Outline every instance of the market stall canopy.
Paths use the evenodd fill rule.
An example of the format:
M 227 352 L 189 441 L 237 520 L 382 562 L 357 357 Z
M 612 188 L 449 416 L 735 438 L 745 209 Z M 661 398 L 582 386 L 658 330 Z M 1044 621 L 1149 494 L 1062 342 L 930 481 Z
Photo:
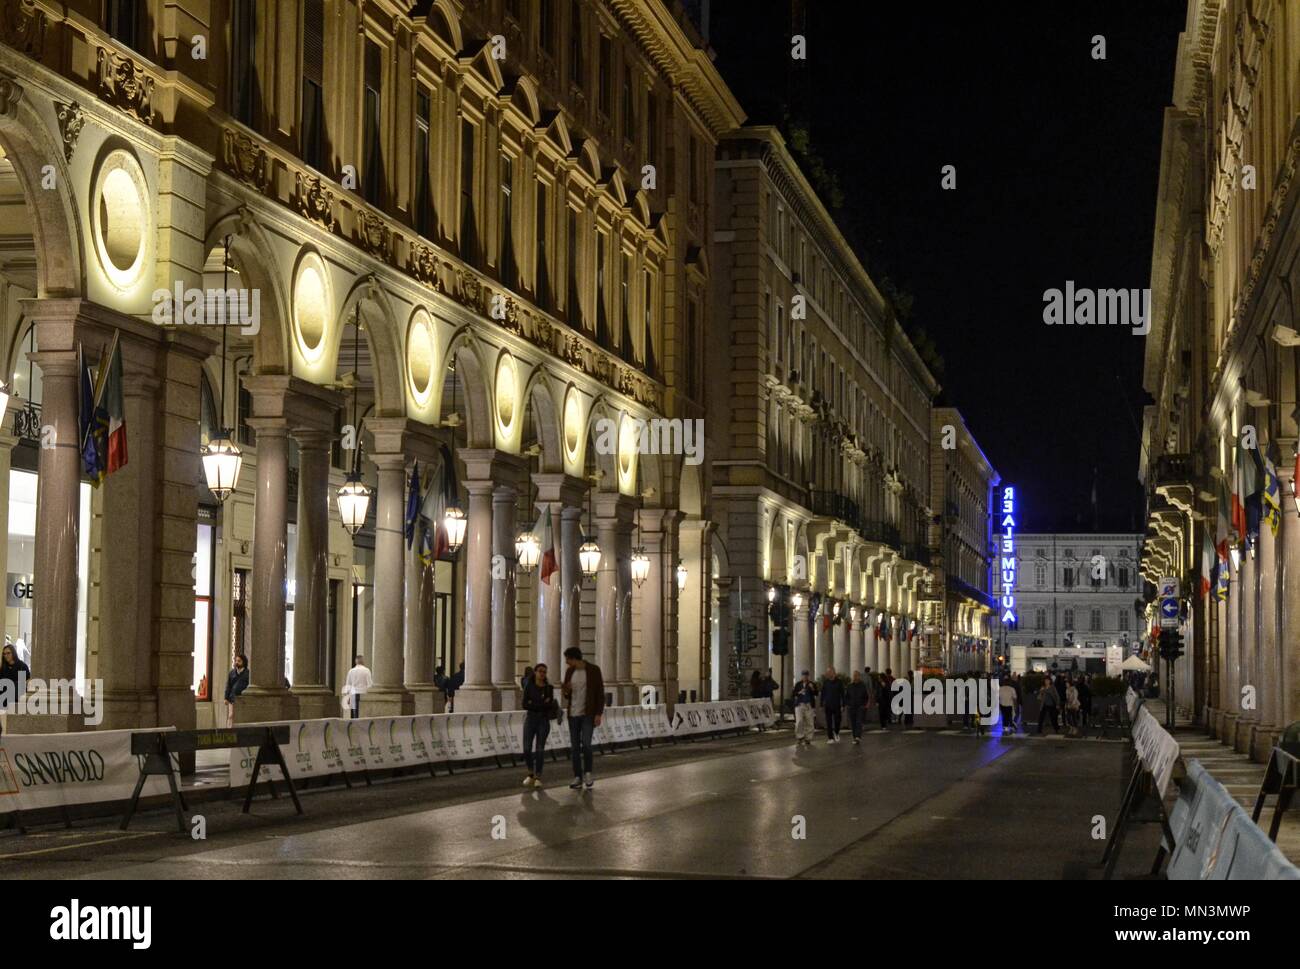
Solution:
M 1153 668 L 1137 655 L 1130 655 L 1122 664 L 1121 669 L 1125 671 L 1135 671 L 1148 672 Z

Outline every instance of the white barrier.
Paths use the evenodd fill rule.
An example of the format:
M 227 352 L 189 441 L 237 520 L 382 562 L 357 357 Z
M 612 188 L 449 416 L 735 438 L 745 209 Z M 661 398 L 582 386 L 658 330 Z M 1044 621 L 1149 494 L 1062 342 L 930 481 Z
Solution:
M 681 704 L 676 705 L 671 726 L 671 733 L 677 736 L 692 735 L 770 725 L 777 720 L 770 700 L 751 699 L 747 700 L 731 700 Z
M 1179 744 L 1157 721 L 1146 707 L 1142 705 L 1133 726 L 1132 735 L 1136 751 L 1144 766 L 1155 780 L 1161 798 L 1166 795 L 1174 764 L 1179 757 Z
M 57 734 L 23 735 L 7 734 L 0 738 L 0 814 L 54 807 L 130 799 L 140 775 L 139 759 L 131 753 L 131 729 Z M 170 789 L 163 776 L 151 776 L 141 792 L 142 796 L 169 795 Z

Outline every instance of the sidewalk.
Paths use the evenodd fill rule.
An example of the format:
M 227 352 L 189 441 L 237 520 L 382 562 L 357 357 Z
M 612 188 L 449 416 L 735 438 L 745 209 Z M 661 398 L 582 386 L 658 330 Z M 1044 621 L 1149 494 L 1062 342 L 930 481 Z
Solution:
M 1183 756 L 1197 759 L 1209 772 L 1249 814 L 1253 809 L 1265 772 L 1265 765 L 1253 761 L 1246 755 L 1206 735 L 1205 730 L 1181 714 L 1176 717 L 1174 735 L 1178 742 Z M 1290 861 L 1300 866 L 1300 805 L 1298 797 L 1283 818 L 1277 837 L 1278 846 Z M 1268 796 L 1258 823 L 1266 832 L 1270 826 L 1276 797 Z M 1166 708 L 1163 700 L 1146 700 L 1146 705 L 1163 727 L 1166 721 Z

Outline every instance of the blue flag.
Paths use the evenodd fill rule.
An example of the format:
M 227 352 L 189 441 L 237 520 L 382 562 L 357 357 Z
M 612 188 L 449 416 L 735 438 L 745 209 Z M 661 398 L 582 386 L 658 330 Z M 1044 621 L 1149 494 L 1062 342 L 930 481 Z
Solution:
M 420 487 L 418 471 L 418 462 L 412 468 L 411 477 L 408 488 L 408 495 L 405 518 L 405 537 L 408 550 L 412 547 L 415 537 L 420 505 Z
M 97 432 L 97 424 L 95 411 L 94 384 L 89 366 L 82 357 L 80 371 L 79 439 L 84 473 L 96 487 L 105 475 L 105 464 L 104 455 L 100 448 L 101 436 Z

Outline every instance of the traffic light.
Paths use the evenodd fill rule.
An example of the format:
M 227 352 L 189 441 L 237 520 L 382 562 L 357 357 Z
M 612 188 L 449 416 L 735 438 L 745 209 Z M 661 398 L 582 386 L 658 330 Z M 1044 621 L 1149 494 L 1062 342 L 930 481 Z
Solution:
M 1160 645 L 1159 650 L 1161 658 L 1170 661 L 1178 659 L 1184 655 L 1182 636 L 1178 629 L 1169 629 L 1162 634 L 1159 641 Z
M 769 605 L 769 614 L 772 624 L 771 651 L 773 655 L 783 656 L 789 653 L 790 626 L 789 593 L 788 587 L 780 587 L 773 602 Z

